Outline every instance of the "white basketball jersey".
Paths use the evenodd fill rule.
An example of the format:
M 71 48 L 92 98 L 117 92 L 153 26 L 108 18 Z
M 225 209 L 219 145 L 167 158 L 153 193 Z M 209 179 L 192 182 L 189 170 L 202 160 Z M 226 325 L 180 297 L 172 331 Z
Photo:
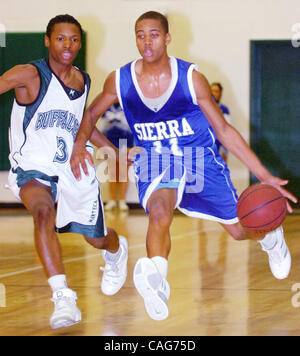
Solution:
M 19 167 L 25 171 L 30 170 L 38 170 L 50 175 L 55 173 L 58 169 L 68 165 L 73 146 L 82 118 L 90 85 L 90 81 L 89 77 L 86 73 L 82 72 L 85 82 L 85 87 L 83 92 L 79 92 L 73 89 L 66 87 L 58 77 L 52 71 L 47 60 L 43 59 L 32 63 L 38 70 L 41 82 L 39 94 L 35 102 L 29 105 L 23 105 L 18 103 L 15 98 L 11 115 L 10 138 L 10 159 L 12 171 Z

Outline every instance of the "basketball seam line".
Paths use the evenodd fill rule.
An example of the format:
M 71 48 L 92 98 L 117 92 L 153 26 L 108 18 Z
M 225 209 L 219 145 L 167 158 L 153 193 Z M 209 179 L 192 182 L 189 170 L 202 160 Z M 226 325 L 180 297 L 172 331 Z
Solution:
M 257 185 L 256 189 L 253 190 L 245 195 L 243 195 L 247 192 L 246 191 L 241 194 L 240 198 L 240 202 L 241 202 L 245 199 L 250 195 L 255 192 L 260 191 L 258 190 L 269 189 L 270 186 L 265 185 L 263 186 Z
M 238 205 L 239 205 L 248 197 L 253 193 L 258 191 L 261 190 L 268 189 L 266 190 L 271 189 L 273 189 L 271 188 L 277 189 L 269 185 L 265 185 L 263 186 L 258 186 L 257 189 L 254 190 L 248 193 L 247 195 L 243 196 L 243 193 L 240 197 L 239 202 L 238 200 Z M 282 197 L 281 193 L 278 190 L 278 192 L 281 196 Z
M 241 220 L 253 213 L 263 207 L 267 205 L 272 203 L 273 202 L 283 198 L 284 200 L 284 197 L 282 196 L 280 197 L 278 197 L 272 200 L 262 204 L 242 217 L 239 219 Z
M 265 224 L 256 226 L 244 226 L 247 228 L 255 228 L 253 229 L 261 228 L 267 225 L 271 224 L 279 218 L 285 211 L 285 209 L 283 209 L 277 217 L 271 221 Z

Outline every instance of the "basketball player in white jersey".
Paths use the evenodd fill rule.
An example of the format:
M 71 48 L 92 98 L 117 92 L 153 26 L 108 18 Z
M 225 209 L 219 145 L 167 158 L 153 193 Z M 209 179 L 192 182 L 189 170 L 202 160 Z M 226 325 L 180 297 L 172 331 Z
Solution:
M 147 256 L 138 260 L 134 270 L 134 282 L 138 291 L 143 298 L 147 312 L 153 320 L 162 320 L 168 317 L 168 300 L 170 296 L 170 289 L 167 281 L 168 259 L 171 247 L 170 228 L 173 218 L 173 212 L 176 207 L 185 214 L 189 216 L 217 221 L 237 240 L 260 239 L 263 249 L 267 251 L 272 272 L 277 279 L 286 278 L 290 270 L 291 258 L 281 227 L 265 236 L 246 231 L 239 222 L 236 211 L 237 197 L 236 192 L 231 182 L 228 168 L 217 151 L 216 137 L 249 168 L 260 181 L 274 186 L 286 197 L 296 202 L 296 198 L 282 187 L 287 184 L 285 180 L 272 176 L 261 163 L 238 132 L 226 122 L 212 97 L 210 87 L 205 77 L 197 71 L 197 67 L 193 64 L 168 56 L 167 47 L 171 40 L 167 18 L 156 12 L 149 12 L 144 14 L 137 20 L 135 28 L 137 46 L 142 58 L 126 65 L 109 75 L 105 83 L 103 90 L 87 110 L 82 121 L 74 146 L 71 162 L 71 167 L 77 179 L 82 177 L 80 166 L 87 173 L 85 160 L 93 161 L 85 146 L 99 117 L 116 101 L 120 101 L 135 138 L 136 145 L 143 148 L 145 152 L 137 156 L 134 164 L 140 201 L 144 208 L 149 214 L 149 224 L 146 243 L 147 247 Z M 193 175 L 203 184 L 198 187 L 192 184 Z M 169 163 L 161 169 L 167 156 Z M 293 210 L 288 203 L 289 211 Z
M 70 167 L 70 156 L 86 103 L 90 84 L 89 76 L 72 65 L 81 47 L 82 27 L 71 15 L 59 15 L 49 22 L 44 42 L 49 51 L 49 58 L 14 67 L 0 77 L 0 94 L 12 89 L 16 92 L 11 116 L 10 135 L 10 154 L 11 170 L 9 176 L 9 186 L 33 216 L 36 249 L 44 267 L 53 295 L 52 300 L 56 306 L 49 322 L 53 329 L 72 325 L 81 321 L 81 313 L 76 304 L 77 294 L 68 287 L 62 259 L 60 244 L 56 233 L 72 232 L 84 235 L 87 242 L 96 248 L 103 250 L 103 256 L 106 263 L 101 285 L 102 292 L 110 296 L 117 293 L 124 283 L 127 275 L 127 243 L 125 238 L 117 235 L 115 231 L 105 226 L 99 183 L 93 167 L 89 167 L 89 176 L 81 182 L 75 180 Z M 107 140 L 95 129 L 91 137 L 91 142 L 97 146 L 104 146 Z M 92 153 L 93 147 L 88 142 L 86 148 Z M 55 208 L 57 202 L 57 214 Z

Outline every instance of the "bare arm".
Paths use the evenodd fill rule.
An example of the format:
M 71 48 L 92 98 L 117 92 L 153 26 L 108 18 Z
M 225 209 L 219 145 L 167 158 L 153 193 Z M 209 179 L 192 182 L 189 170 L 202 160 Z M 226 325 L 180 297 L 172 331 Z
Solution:
M 90 138 L 93 131 L 98 120 L 117 100 L 117 94 L 115 86 L 115 71 L 109 75 L 104 84 L 103 91 L 96 97 L 92 103 L 87 109 L 84 114 L 75 142 L 78 145 L 85 145 L 86 141 Z
M 273 185 L 286 197 L 296 203 L 298 199 L 281 187 L 289 182 L 272 176 L 270 172 L 265 168 L 246 142 L 239 133 L 239 132 L 226 122 L 217 105 L 212 98 L 209 84 L 205 77 L 201 74 L 195 71 L 193 73 L 193 82 L 196 94 L 198 104 L 205 115 L 210 124 L 213 128 L 220 142 L 242 162 L 246 165 L 251 172 L 262 182 Z M 288 208 L 290 212 L 292 211 L 291 207 L 288 204 Z
M 19 101 L 23 103 L 30 102 L 34 101 L 39 89 L 39 76 L 37 70 L 34 66 L 29 64 L 23 65 L 18 65 L 12 68 L 3 74 L 0 78 L 0 95 L 14 88 L 16 96 Z
M 74 176 L 79 180 L 81 179 L 80 166 L 81 166 L 85 174 L 88 174 L 85 160 L 87 160 L 93 166 L 93 160 L 91 156 L 85 148 L 86 142 L 91 138 L 92 142 L 99 146 L 106 145 L 111 147 L 115 150 L 117 149 L 99 132 L 95 131 L 95 127 L 98 120 L 118 99 L 115 84 L 115 72 L 113 72 L 107 78 L 104 85 L 103 90 L 95 99 L 85 112 L 76 138 L 74 145 L 70 163 Z

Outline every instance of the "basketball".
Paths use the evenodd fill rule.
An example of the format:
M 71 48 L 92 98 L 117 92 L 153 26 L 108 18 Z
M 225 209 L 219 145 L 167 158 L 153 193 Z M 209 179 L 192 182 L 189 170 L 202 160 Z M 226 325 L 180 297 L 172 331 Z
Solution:
M 237 208 L 237 214 L 242 225 L 246 228 L 250 230 L 264 232 L 266 233 L 274 230 L 281 225 L 285 218 L 287 212 L 286 199 L 277 189 L 272 186 L 265 184 L 256 184 L 247 188 L 241 195 L 238 201 Z

